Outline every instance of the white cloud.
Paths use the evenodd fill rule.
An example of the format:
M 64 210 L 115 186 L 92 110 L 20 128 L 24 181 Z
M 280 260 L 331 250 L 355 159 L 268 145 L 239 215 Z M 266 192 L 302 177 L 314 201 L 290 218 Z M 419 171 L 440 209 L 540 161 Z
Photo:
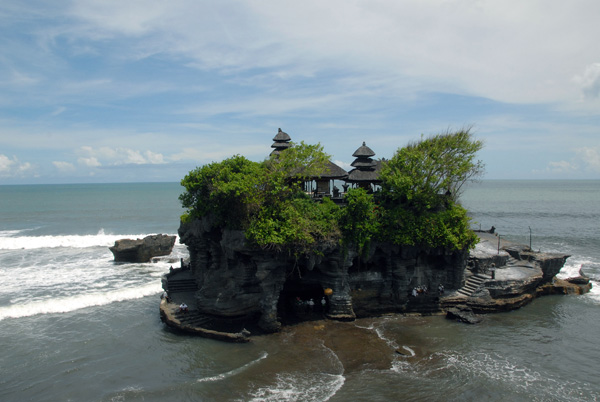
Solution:
M 144 152 L 145 158 L 150 164 L 161 164 L 166 163 L 163 155 L 159 153 L 155 153 L 151 151 L 148 150 Z
M 34 167 L 31 163 L 27 162 L 21 163 L 16 156 L 13 156 L 12 159 L 6 155 L 0 154 L 0 177 L 5 178 L 23 177 L 27 174 L 33 171 Z
M 0 154 L 0 173 L 4 172 L 8 172 L 15 163 L 16 163 L 15 160 L 11 160 L 11 159 L 4 155 Z
M 553 162 L 549 162 L 547 170 L 550 172 L 555 173 L 569 173 L 577 170 L 577 166 L 567 161 L 555 161 Z
M 60 107 L 56 107 L 54 111 L 51 114 L 51 116 L 57 116 L 61 114 L 67 110 L 67 108 L 63 106 L 58 106 Z
M 589 169 L 595 172 L 600 173 L 600 147 L 591 148 L 593 147 L 589 147 L 587 148 L 580 148 L 576 150 L 578 156 L 587 167 Z
M 75 166 L 71 163 L 63 161 L 53 161 L 52 163 L 60 172 L 67 173 L 75 171 Z
M 77 151 L 83 155 L 78 158 L 78 162 L 82 165 L 90 167 L 97 167 L 109 165 L 139 164 L 161 164 L 166 163 L 162 154 L 153 152 L 148 150 L 142 151 L 120 147 L 116 148 L 106 147 L 94 148 L 90 146 L 83 146 Z
M 590 99 L 595 99 L 600 97 L 600 63 L 594 63 L 588 66 L 587 66 L 583 74 L 575 76 L 574 81 L 580 85 L 583 94 L 585 98 Z
M 78 159 L 78 163 L 85 166 L 90 167 L 97 167 L 101 166 L 101 164 L 96 157 L 79 157 Z
M 268 68 L 273 76 L 281 79 L 319 71 L 335 70 L 359 73 L 372 78 L 386 76 L 393 87 L 404 81 L 422 89 L 472 94 L 509 102 L 547 102 L 574 100 L 578 92 L 571 79 L 583 66 L 591 64 L 589 49 L 594 49 L 600 30 L 595 17 L 600 13 L 600 3 L 593 0 L 564 1 L 548 0 L 485 2 L 458 0 L 411 1 L 395 2 L 383 1 L 307 0 L 302 2 L 282 1 L 251 2 L 230 0 L 209 3 L 186 0 L 175 3 L 132 1 L 99 1 L 75 2 L 70 15 L 85 23 L 82 29 L 71 29 L 72 36 L 85 37 L 94 41 L 121 38 L 126 40 L 119 57 L 139 58 L 159 54 L 181 56 L 200 68 L 219 69 L 224 72 Z
M 242 155 L 250 159 L 261 160 L 267 158 L 271 151 L 269 143 L 265 142 L 259 145 L 229 144 L 217 144 L 219 143 L 208 144 L 201 148 L 196 148 L 186 147 L 180 152 L 170 155 L 168 159 L 175 161 L 191 161 L 198 164 L 219 161 L 237 154 Z

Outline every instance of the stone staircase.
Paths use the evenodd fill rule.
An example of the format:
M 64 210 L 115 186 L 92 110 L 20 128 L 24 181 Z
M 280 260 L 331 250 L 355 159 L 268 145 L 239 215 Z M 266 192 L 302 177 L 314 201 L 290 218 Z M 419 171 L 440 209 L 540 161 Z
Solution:
M 238 333 L 244 330 L 245 326 L 252 327 L 253 324 L 249 322 L 247 318 L 224 318 L 211 316 L 203 313 L 197 310 L 190 309 L 188 312 L 174 311 L 174 317 L 179 320 L 182 327 L 201 328 L 203 329 L 227 333 Z
M 168 290 L 169 294 L 178 293 L 191 292 L 195 292 L 198 290 L 196 282 L 192 277 L 188 279 L 176 279 L 168 280 Z
M 472 296 L 475 292 L 485 281 L 489 279 L 489 277 L 485 275 L 479 274 L 475 274 L 470 276 L 463 287 L 457 290 L 458 294 L 468 297 Z
M 182 325 L 186 325 L 192 327 L 201 327 L 206 328 L 212 326 L 212 318 L 205 315 L 196 310 L 190 310 L 187 312 L 181 312 L 177 311 L 174 315 L 181 323 Z

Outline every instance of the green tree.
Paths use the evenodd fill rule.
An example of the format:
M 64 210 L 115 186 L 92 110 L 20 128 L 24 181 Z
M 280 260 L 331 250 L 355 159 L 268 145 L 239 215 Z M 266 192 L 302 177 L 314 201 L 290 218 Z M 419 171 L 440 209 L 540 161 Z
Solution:
M 453 133 L 447 133 L 423 140 L 398 150 L 392 159 L 384 163 L 380 176 L 382 191 L 370 195 L 364 189 L 351 189 L 346 196 L 346 206 L 341 208 L 328 199 L 317 203 L 304 193 L 301 183 L 326 172 L 330 157 L 324 153 L 321 145 L 296 144 L 277 155 L 262 162 L 253 162 L 239 155 L 194 169 L 180 182 L 187 190 L 179 197 L 187 212 L 182 217 L 182 221 L 211 216 L 217 225 L 244 230 L 249 243 L 262 248 L 289 252 L 297 256 L 302 254 L 320 252 L 323 246 L 344 242 L 355 246 L 361 254 L 368 249 L 370 243 L 375 240 L 402 245 L 416 245 L 426 247 L 444 247 L 457 250 L 473 247 L 477 238 L 469 228 L 469 219 L 465 210 L 455 201 L 464 183 L 482 173 L 483 164 L 473 159 L 483 143 L 474 140 L 468 129 Z
M 353 244 L 358 248 L 358 252 L 362 254 L 367 251 L 371 241 L 379 235 L 380 229 L 380 217 L 381 211 L 379 207 L 375 202 L 373 194 L 368 194 L 366 190 L 362 188 L 355 188 L 348 191 L 345 197 L 346 205 L 340 212 L 339 224 L 344 236 L 344 241 L 349 244 Z
M 291 147 L 278 154 L 274 155 L 264 162 L 265 174 L 264 190 L 269 202 L 276 203 L 302 191 L 301 184 L 310 178 L 317 176 L 325 170 L 330 156 L 323 152 L 323 148 L 320 144 L 314 145 L 307 144 L 300 142 L 299 144 L 293 143 Z
M 476 153 L 482 148 L 483 142 L 474 139 L 469 128 L 453 132 L 448 132 L 412 143 L 396 152 L 392 158 L 384 164 L 380 174 L 382 190 L 386 197 L 397 202 L 410 204 L 414 209 L 423 210 L 439 207 L 445 199 L 439 195 L 445 195 L 456 203 L 465 183 L 476 179 L 483 174 L 484 166 L 482 162 L 475 160 Z
M 265 173 L 263 165 L 249 160 L 242 156 L 237 155 L 220 162 L 215 162 L 197 168 L 187 174 L 180 184 L 187 190 L 179 198 L 183 206 L 188 209 L 185 219 L 202 217 L 206 215 L 211 215 L 215 217 L 218 223 L 228 227 L 243 229 L 249 222 L 250 217 L 260 209 L 262 203 L 260 190 L 263 185 Z
M 448 132 L 418 141 L 398 150 L 392 159 L 383 164 L 380 176 L 382 190 L 380 195 L 383 206 L 381 237 L 397 244 L 407 244 L 428 247 L 445 247 L 453 249 L 470 248 L 476 244 L 477 238 L 469 227 L 470 219 L 465 210 L 458 202 L 458 198 L 465 183 L 474 180 L 482 175 L 484 166 L 482 162 L 475 159 L 477 152 L 484 146 L 482 142 L 474 139 L 469 129 Z
M 254 162 L 237 155 L 223 161 L 209 164 L 191 171 L 181 182 L 186 191 L 179 197 L 184 207 L 189 210 L 182 217 L 182 221 L 209 216 L 215 217 L 217 224 L 231 228 L 245 230 L 247 239 L 253 244 L 263 248 L 294 250 L 296 254 L 317 248 L 319 243 L 339 240 L 340 235 L 335 218 L 338 207 L 331 202 L 315 203 L 302 191 L 301 183 L 310 177 L 317 176 L 325 170 L 330 157 L 324 153 L 321 145 L 308 145 L 300 142 L 264 162 Z

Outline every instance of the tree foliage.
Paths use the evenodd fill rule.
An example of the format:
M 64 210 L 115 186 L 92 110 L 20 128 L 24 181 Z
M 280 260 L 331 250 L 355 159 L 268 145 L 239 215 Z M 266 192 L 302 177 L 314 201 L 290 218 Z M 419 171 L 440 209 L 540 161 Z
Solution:
M 380 216 L 380 209 L 376 202 L 373 194 L 368 194 L 366 190 L 362 188 L 349 189 L 345 197 L 346 205 L 340 212 L 339 225 L 344 236 L 344 240 L 348 243 L 353 244 L 358 248 L 359 253 L 363 253 L 368 250 L 368 246 L 379 234 L 381 225 Z
M 483 174 L 483 162 L 475 160 L 476 153 L 482 148 L 483 142 L 474 140 L 469 128 L 454 132 L 448 132 L 418 141 L 398 150 L 382 169 L 380 176 L 383 191 L 388 197 L 396 202 L 409 204 L 416 210 L 426 210 L 437 207 L 445 200 L 440 195 L 445 194 L 451 201 L 456 202 L 465 183 L 475 179 Z
M 242 229 L 248 222 L 251 216 L 259 211 L 262 205 L 260 189 L 263 185 L 266 175 L 263 166 L 259 163 L 253 162 L 242 156 L 237 155 L 220 162 L 211 163 L 190 171 L 180 183 L 187 191 L 179 196 L 183 206 L 188 209 L 187 216 L 183 219 L 198 218 L 208 215 L 214 216 L 219 224 L 229 227 Z
M 314 203 L 302 190 L 301 185 L 303 180 L 323 172 L 330 157 L 324 153 L 321 145 L 309 145 L 301 143 L 295 144 L 284 152 L 263 162 L 253 162 L 241 156 L 235 156 L 226 160 L 209 164 L 191 171 L 181 182 L 187 191 L 179 197 L 183 206 L 189 210 L 181 219 L 188 220 L 209 215 L 215 218 L 217 223 L 226 227 L 245 230 L 247 239 L 258 247 L 291 250 L 295 252 L 306 252 L 316 246 L 316 242 L 339 238 L 337 226 L 332 217 L 336 216 L 333 203 Z
M 410 144 L 396 152 L 391 160 L 384 162 L 380 174 L 381 190 L 372 195 L 361 189 L 352 189 L 346 194 L 344 207 L 340 208 L 329 199 L 315 203 L 302 189 L 301 183 L 325 172 L 329 158 L 320 145 L 295 144 L 278 155 L 262 162 L 253 162 L 239 155 L 200 167 L 190 172 L 180 183 L 187 189 L 179 198 L 187 211 L 182 221 L 211 215 L 219 226 L 244 230 L 248 241 L 258 247 L 286 251 L 297 255 L 319 251 L 323 245 L 342 242 L 355 246 L 360 253 L 365 252 L 374 240 L 402 245 L 412 245 L 424 247 L 444 247 L 448 249 L 461 250 L 474 246 L 477 238 L 470 229 L 466 211 L 456 200 L 464 184 L 482 174 L 484 165 L 475 159 L 475 154 L 482 148 L 482 143 L 473 139 L 469 129 L 452 133 L 448 132 Z

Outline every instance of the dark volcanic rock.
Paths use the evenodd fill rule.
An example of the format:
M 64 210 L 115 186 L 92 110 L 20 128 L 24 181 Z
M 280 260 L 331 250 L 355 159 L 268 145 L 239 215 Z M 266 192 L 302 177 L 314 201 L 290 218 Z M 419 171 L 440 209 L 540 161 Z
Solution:
M 537 252 L 532 251 L 529 247 L 513 243 L 485 233 L 478 233 L 481 241 L 470 255 L 469 265 L 472 269 L 489 276 L 481 288 L 468 297 L 464 303 L 476 313 L 488 313 L 514 310 L 528 304 L 538 296 L 548 294 L 571 293 L 576 286 L 570 286 L 564 281 L 556 280 L 555 276 L 560 270 L 569 256 L 565 254 Z M 490 277 L 493 271 L 494 277 Z
M 474 313 L 470 308 L 463 306 L 457 306 L 457 307 L 449 309 L 446 314 L 446 318 L 451 319 L 465 323 L 470 324 L 476 324 L 482 321 L 482 317 Z
M 151 235 L 141 239 L 131 240 L 133 239 L 123 239 L 115 241 L 115 245 L 109 248 L 114 256 L 114 261 L 119 262 L 148 262 L 154 257 L 168 255 L 172 252 L 176 237 L 162 234 Z
M 219 227 L 208 217 L 181 224 L 179 230 L 180 242 L 186 245 L 190 254 L 190 263 L 185 272 L 173 271 L 165 276 L 163 287 L 173 293 L 169 283 L 188 282 L 193 286 L 187 293 L 194 298 L 190 308 L 202 314 L 223 320 L 241 322 L 253 332 L 277 332 L 281 326 L 325 317 L 342 321 L 394 312 L 401 313 L 436 314 L 446 310 L 447 317 L 469 323 L 481 322 L 480 313 L 507 311 L 521 307 L 539 295 L 559 291 L 554 277 L 569 256 L 560 254 L 534 253 L 528 247 L 511 245 L 492 234 L 480 233 L 481 242 L 474 251 L 449 251 L 442 248 L 428 249 L 373 242 L 367 254 L 360 255 L 352 245 L 343 246 L 324 242 L 314 254 L 296 258 L 291 253 L 260 249 L 246 244 L 244 233 Z M 484 280 L 474 289 L 466 286 L 467 259 L 472 276 L 477 273 Z M 416 287 L 424 290 L 417 297 L 410 295 Z M 440 294 L 437 290 L 440 283 L 446 291 Z M 569 284 L 568 292 L 581 285 Z M 554 283 L 553 289 L 540 287 Z
M 409 296 L 414 287 L 423 286 L 436 290 L 440 283 L 448 290 L 462 287 L 467 252 L 448 252 L 442 249 L 420 249 L 412 246 L 402 247 L 386 244 L 374 244 L 368 256 L 359 258 L 355 248 L 323 243 L 318 253 L 297 259 L 288 253 L 257 249 L 247 246 L 243 232 L 223 229 L 212 224 L 209 218 L 181 224 L 179 231 L 180 242 L 187 245 L 190 255 L 190 269 L 198 288 L 195 294 L 196 308 L 203 313 L 219 317 L 251 317 L 261 330 L 268 332 L 277 331 L 283 323 L 292 323 L 323 316 L 338 320 L 352 320 L 359 316 L 367 316 L 391 312 L 417 311 L 426 313 L 439 312 L 439 300 L 433 295 L 422 303 L 414 303 Z M 314 300 L 314 308 L 307 304 L 310 299 Z

